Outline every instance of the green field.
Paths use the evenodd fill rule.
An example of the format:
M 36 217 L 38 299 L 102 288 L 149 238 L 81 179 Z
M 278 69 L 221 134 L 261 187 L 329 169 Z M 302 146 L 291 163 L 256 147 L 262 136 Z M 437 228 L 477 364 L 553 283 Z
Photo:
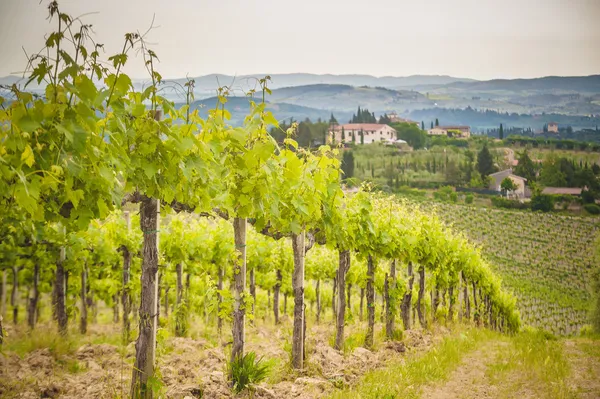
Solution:
M 518 296 L 518 307 L 525 324 L 543 328 L 556 334 L 576 334 L 588 320 L 590 303 L 590 273 L 594 265 L 594 243 L 598 230 L 598 220 L 594 218 L 504 210 L 424 201 L 420 205 L 424 210 L 437 213 L 442 220 L 464 234 L 472 241 L 480 244 L 483 254 L 502 277 L 506 287 Z

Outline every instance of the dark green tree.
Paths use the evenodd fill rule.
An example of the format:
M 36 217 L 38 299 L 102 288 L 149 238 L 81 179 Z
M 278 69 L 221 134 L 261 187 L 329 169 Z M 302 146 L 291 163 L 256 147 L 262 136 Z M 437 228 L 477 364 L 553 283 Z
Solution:
M 341 169 L 344 173 L 344 178 L 347 179 L 354 177 L 355 161 L 354 156 L 352 151 L 351 150 L 347 150 L 343 152 Z
M 427 141 L 427 133 L 419 129 L 415 124 L 402 122 L 403 123 L 394 123 L 390 126 L 395 129 L 397 133 L 395 138 L 404 140 L 412 147 L 416 150 L 422 148 L 426 145 Z
M 503 124 L 500 124 L 499 133 L 499 139 L 502 140 L 503 140 L 504 136 Z
M 435 120 L 435 125 L 436 127 L 439 126 L 439 121 L 437 117 Z
M 329 122 L 331 125 L 336 124 L 338 124 L 338 122 L 336 118 L 334 116 L 332 112 L 330 118 Z
M 362 129 L 360 131 L 360 143 L 363 144 L 364 144 L 364 133 Z
M 542 167 L 540 173 L 540 177 L 539 181 L 542 186 L 551 187 L 562 187 L 566 186 L 567 182 L 565 175 L 561 170 L 561 160 L 556 156 L 550 153 L 543 162 Z
M 341 136 L 341 142 L 344 143 L 345 143 L 345 130 L 343 126 L 342 125 Z
M 477 156 L 477 169 L 481 176 L 483 181 L 492 173 L 496 170 L 493 162 L 493 158 L 486 144 L 485 143 L 483 147 L 479 152 Z
M 421 124 L 421 130 L 425 130 L 424 125 L 424 121 L 422 121 Z
M 431 121 L 431 125 L 430 128 L 433 129 L 434 125 L 433 121 Z
M 529 182 L 534 182 L 536 179 L 536 169 L 535 165 L 529 156 L 527 149 L 525 149 L 520 155 L 519 153 L 518 164 L 514 170 L 514 174 L 521 177 L 525 178 Z

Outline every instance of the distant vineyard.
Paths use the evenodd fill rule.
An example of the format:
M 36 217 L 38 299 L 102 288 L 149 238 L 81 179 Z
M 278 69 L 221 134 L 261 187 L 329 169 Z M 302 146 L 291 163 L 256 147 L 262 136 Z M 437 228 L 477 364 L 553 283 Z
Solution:
M 489 209 L 438 203 L 426 202 L 421 205 L 426 210 L 435 209 L 440 218 L 457 230 L 462 231 L 472 240 L 482 244 L 484 255 L 501 275 L 507 288 L 514 291 L 519 300 L 517 304 L 524 324 L 543 328 L 558 334 L 574 334 L 587 322 L 590 301 L 589 286 L 590 282 L 589 275 L 593 265 L 593 245 L 598 229 L 598 222 L 594 219 L 557 215 Z

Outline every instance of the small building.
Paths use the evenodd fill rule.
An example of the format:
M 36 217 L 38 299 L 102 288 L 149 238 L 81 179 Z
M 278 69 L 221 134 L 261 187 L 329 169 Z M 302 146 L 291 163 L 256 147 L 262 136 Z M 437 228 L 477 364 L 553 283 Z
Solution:
M 547 125 L 547 131 L 550 133 L 557 133 L 559 132 L 558 127 L 558 123 L 554 122 L 549 122 Z
M 513 174 L 511 168 L 506 170 L 500 171 L 489 175 L 490 179 L 489 189 L 500 192 L 502 191 L 501 185 L 502 181 L 506 178 L 510 178 L 513 182 L 517 188 L 514 192 L 515 195 L 520 198 L 524 198 L 526 195 L 526 183 L 527 179 Z
M 444 135 L 449 137 L 464 138 L 470 138 L 470 126 L 453 125 L 451 126 L 437 126 L 433 128 L 428 130 L 428 135 Z
M 559 187 L 546 187 L 542 190 L 542 194 L 555 195 L 567 195 L 580 196 L 582 193 L 583 189 L 581 188 Z
M 404 123 L 413 124 L 420 128 L 421 124 L 419 122 L 408 119 L 403 118 L 398 116 L 399 115 L 395 112 L 391 112 L 388 116 L 388 117 L 392 123 Z
M 362 144 L 360 143 L 368 144 L 376 142 L 392 142 L 396 140 L 397 136 L 397 131 L 386 124 L 366 123 L 348 123 L 350 124 L 336 125 L 329 131 L 329 137 L 337 143 L 349 143 Z M 361 141 L 361 134 L 363 138 Z

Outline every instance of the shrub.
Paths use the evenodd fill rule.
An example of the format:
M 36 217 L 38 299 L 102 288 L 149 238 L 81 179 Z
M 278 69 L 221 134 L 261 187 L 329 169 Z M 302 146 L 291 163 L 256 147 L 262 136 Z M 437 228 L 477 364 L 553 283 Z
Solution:
M 491 198 L 492 205 L 496 207 L 502 208 L 513 209 L 527 209 L 529 208 L 529 204 L 514 200 L 509 200 L 505 198 L 496 196 Z
M 531 210 L 536 211 L 548 212 L 554 209 L 554 198 L 550 195 L 543 194 L 539 194 L 533 196 L 531 200 Z
M 228 362 L 227 370 L 232 382 L 232 388 L 235 393 L 239 393 L 245 389 L 252 389 L 254 385 L 258 384 L 267 377 L 269 370 L 269 365 L 264 362 L 262 358 L 257 359 L 255 352 L 249 352 L 242 356 L 239 356 L 231 362 Z
M 458 200 L 458 196 L 456 192 L 452 192 L 451 194 L 450 192 L 450 200 L 452 203 L 456 203 Z
M 438 189 L 438 191 L 434 192 L 434 198 L 442 201 L 446 201 L 451 200 L 453 192 L 455 195 L 455 193 L 452 187 L 448 186 L 443 186 Z
M 600 208 L 598 205 L 590 203 L 588 203 L 583 206 L 586 212 L 590 213 L 588 214 L 596 215 L 600 214 Z
M 468 204 L 472 204 L 474 200 L 474 198 L 473 194 L 470 194 L 470 193 L 465 196 L 465 203 Z

